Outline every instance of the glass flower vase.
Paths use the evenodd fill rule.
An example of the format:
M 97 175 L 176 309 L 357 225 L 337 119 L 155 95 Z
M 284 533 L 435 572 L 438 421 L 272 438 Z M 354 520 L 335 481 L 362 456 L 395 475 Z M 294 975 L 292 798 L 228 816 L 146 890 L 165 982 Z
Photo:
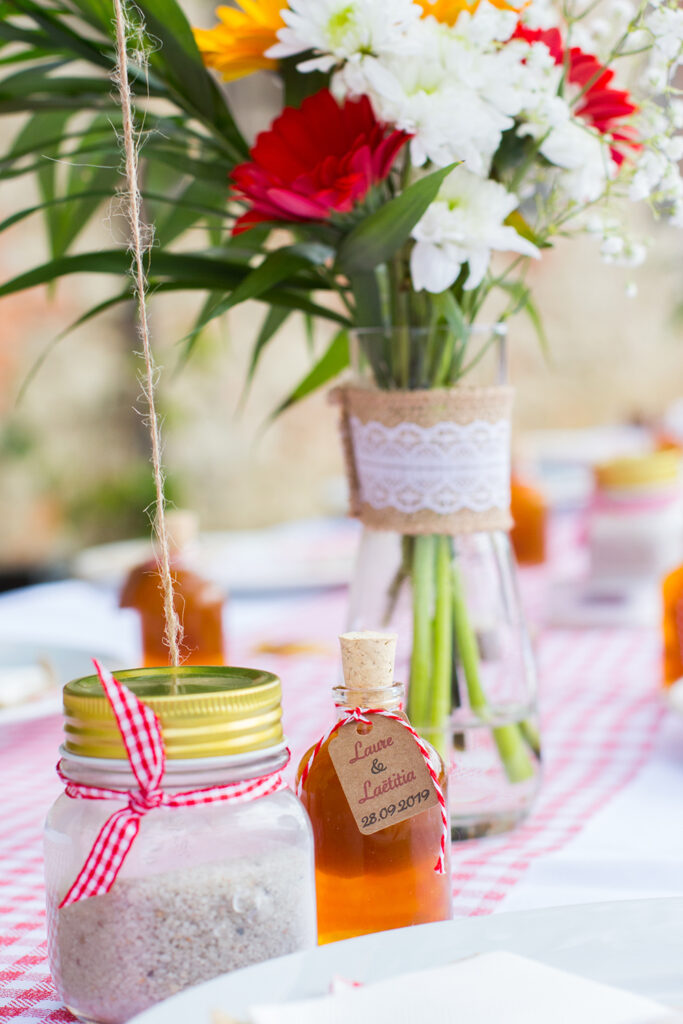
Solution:
M 519 598 L 515 564 L 509 539 L 510 423 L 511 389 L 459 381 L 454 387 L 426 388 L 424 380 L 409 388 L 378 387 L 366 336 L 356 366 L 373 372 L 357 373 L 354 383 L 339 393 L 353 513 L 364 523 L 350 599 L 347 627 L 351 630 L 389 630 L 398 633 L 397 677 L 408 681 L 408 715 L 412 723 L 439 750 L 448 765 L 452 838 L 459 841 L 513 829 L 528 813 L 540 785 L 541 759 L 534 657 Z M 499 335 L 479 333 L 469 346 L 481 374 L 488 355 L 503 347 Z M 423 349 L 425 337 L 411 338 L 413 354 Z M 498 350 L 493 372 L 500 371 L 504 355 Z M 387 347 L 385 330 L 379 343 Z

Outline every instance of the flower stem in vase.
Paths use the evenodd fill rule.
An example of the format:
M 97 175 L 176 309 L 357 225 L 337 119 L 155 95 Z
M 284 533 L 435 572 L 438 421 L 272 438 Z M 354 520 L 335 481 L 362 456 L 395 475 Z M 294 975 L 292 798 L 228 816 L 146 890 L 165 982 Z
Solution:
M 485 722 L 491 720 L 492 716 L 481 682 L 479 667 L 479 652 L 476 637 L 469 621 L 464 584 L 457 562 L 451 564 L 451 574 L 453 590 L 453 605 L 455 637 L 459 659 L 463 668 L 471 710 Z M 522 782 L 534 775 L 534 765 L 525 744 L 525 737 L 521 726 L 510 724 L 492 728 L 492 732 L 496 746 L 508 779 L 512 783 Z M 530 747 L 536 749 L 530 741 Z M 535 742 L 538 746 L 538 735 Z
M 413 629 L 408 714 L 415 727 L 422 731 L 430 723 L 430 689 L 432 665 L 432 614 L 434 594 L 435 560 L 435 536 L 415 536 L 413 544 L 412 577 Z
M 445 758 L 447 753 L 449 725 L 450 721 L 453 660 L 453 594 L 451 574 L 452 557 L 451 548 L 451 537 L 439 536 L 434 538 L 436 554 L 435 600 L 434 604 L 432 681 L 430 698 L 430 741 Z

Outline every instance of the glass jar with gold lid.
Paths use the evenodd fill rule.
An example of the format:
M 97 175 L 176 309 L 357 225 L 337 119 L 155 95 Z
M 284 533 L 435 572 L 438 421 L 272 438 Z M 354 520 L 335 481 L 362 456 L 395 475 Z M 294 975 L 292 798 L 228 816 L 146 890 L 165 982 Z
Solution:
M 588 540 L 593 581 L 606 584 L 655 583 L 683 560 L 683 499 L 681 487 L 681 461 L 678 451 L 665 450 L 618 458 L 597 466 L 595 470 L 595 489 L 588 516 Z
M 61 906 L 112 813 L 129 806 L 129 794 L 138 790 L 114 714 L 96 675 L 68 683 L 64 691 L 65 733 L 60 770 L 67 784 L 85 794 L 90 786 L 109 791 L 109 799 L 75 799 L 65 793 L 54 803 L 46 822 L 45 859 L 50 967 L 59 992 L 68 1008 L 81 1020 L 118 1024 L 184 988 L 228 971 L 316 944 L 312 832 L 306 814 L 289 788 L 247 800 L 219 800 L 187 806 L 155 806 L 139 818 L 139 830 L 110 891 Z M 281 725 L 281 686 L 277 676 L 249 669 L 187 667 L 179 669 L 152 669 L 118 672 L 115 678 L 155 712 L 160 724 L 166 759 L 160 790 L 165 794 L 186 794 L 276 776 L 289 760 Z

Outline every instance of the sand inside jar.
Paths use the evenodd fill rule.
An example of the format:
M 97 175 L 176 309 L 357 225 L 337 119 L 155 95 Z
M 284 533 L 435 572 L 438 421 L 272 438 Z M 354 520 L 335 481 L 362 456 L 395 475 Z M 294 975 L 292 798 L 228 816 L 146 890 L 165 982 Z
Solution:
M 110 893 L 79 902 L 56 912 L 56 948 L 59 966 L 57 982 L 66 1005 L 78 1015 L 103 1024 L 122 1024 L 135 1014 L 185 988 L 228 971 L 314 945 L 316 932 L 314 893 L 310 887 L 311 867 L 307 854 L 289 846 L 247 859 L 232 860 L 136 879 L 118 880 Z

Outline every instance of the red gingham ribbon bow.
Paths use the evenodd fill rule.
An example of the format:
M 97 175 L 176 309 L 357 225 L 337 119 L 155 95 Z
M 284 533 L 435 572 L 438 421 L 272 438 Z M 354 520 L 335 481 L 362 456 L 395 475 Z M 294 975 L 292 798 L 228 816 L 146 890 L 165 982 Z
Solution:
M 415 729 L 401 716 L 383 709 L 365 709 L 357 708 L 344 710 L 342 716 L 330 730 L 318 741 L 301 773 L 297 787 L 297 794 L 300 795 L 313 763 L 324 744 L 343 726 L 353 721 L 371 724 L 368 715 L 378 715 L 396 721 L 412 735 L 423 757 L 431 779 L 434 785 L 441 813 L 442 825 L 439 856 L 434 869 L 436 873 L 444 874 L 446 869 L 445 864 L 446 847 L 449 833 L 449 823 L 445 797 L 437 775 L 431 763 L 429 750 Z
M 95 667 L 106 696 L 112 708 L 138 788 L 125 792 L 90 786 L 70 780 L 61 770 L 61 761 L 57 768 L 58 774 L 65 784 L 67 796 L 76 799 L 107 800 L 127 800 L 127 806 L 113 813 L 103 825 L 77 878 L 60 905 L 64 907 L 83 899 L 109 892 L 115 881 L 138 834 L 141 818 L 150 811 L 159 807 L 186 807 L 223 801 L 241 804 L 288 788 L 279 770 L 258 779 L 168 795 L 161 788 L 165 766 L 165 753 L 160 723 L 155 713 L 95 661 Z

